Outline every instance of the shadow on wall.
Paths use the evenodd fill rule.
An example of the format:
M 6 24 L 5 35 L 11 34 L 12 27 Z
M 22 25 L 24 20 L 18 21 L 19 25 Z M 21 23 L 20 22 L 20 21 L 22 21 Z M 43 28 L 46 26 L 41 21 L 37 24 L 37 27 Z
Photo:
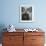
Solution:
M 6 31 L 7 30 L 2 30 L 7 27 L 3 24 L 0 24 L 0 43 L 2 43 L 2 36 L 4 35 L 1 33 Z

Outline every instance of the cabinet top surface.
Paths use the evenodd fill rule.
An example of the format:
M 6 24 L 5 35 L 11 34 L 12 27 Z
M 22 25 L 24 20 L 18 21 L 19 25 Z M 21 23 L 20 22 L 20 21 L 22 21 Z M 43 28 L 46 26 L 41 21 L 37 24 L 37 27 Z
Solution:
M 29 33 L 27 32 L 31 33 L 46 33 L 42 31 L 32 31 L 34 32 L 30 31 L 26 32 L 24 29 L 16 29 L 16 31 L 14 32 L 6 32 L 9 33 L 18 33 L 16 32 L 20 33 L 18 32 L 23 33 L 21 32 Z

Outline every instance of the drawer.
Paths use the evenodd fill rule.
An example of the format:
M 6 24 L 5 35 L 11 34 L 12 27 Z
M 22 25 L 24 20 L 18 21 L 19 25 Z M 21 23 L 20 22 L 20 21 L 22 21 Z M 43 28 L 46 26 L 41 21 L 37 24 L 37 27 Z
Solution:
M 11 44 L 3 44 L 3 46 L 15 46 L 17 45 Z
M 3 41 L 3 46 L 22 46 L 23 44 L 23 39 L 22 38 L 18 38 L 18 36 L 15 40 L 15 37 L 13 40 L 9 40 L 9 39 Z
M 27 44 L 43 44 L 44 42 L 44 36 L 24 36 L 24 43 Z
M 43 44 L 44 42 L 44 36 L 32 36 L 32 43 L 35 44 Z
M 3 43 L 7 43 L 6 44 L 10 43 L 19 42 L 23 41 L 23 36 L 4 36 L 3 39 Z
M 2 44 L 2 46 L 23 46 L 23 44 Z
M 4 32 L 3 35 L 6 36 L 23 36 L 23 32 Z
M 32 44 L 32 46 L 44 46 L 44 44 Z
M 45 33 L 43 32 L 24 32 L 24 36 L 32 36 L 30 35 L 35 36 L 41 36 L 42 35 L 43 37 Z

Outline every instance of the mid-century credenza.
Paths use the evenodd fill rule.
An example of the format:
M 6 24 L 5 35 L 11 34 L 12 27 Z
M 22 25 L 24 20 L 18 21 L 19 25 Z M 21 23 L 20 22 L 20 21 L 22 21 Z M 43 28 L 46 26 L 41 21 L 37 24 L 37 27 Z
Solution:
M 3 39 L 2 46 L 44 46 L 45 40 L 45 33 L 43 32 L 25 32 L 21 30 L 22 31 L 18 30 L 18 32 L 3 32 L 3 37 L 2 41 Z

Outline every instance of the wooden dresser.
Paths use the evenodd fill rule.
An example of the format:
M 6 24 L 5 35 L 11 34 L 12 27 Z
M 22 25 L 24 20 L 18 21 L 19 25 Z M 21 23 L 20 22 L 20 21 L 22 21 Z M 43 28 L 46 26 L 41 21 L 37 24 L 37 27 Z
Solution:
M 44 38 L 45 34 L 44 32 L 3 32 L 3 40 L 2 45 L 5 46 L 44 46 L 44 43 L 45 39 L 44 41 L 45 37 Z

